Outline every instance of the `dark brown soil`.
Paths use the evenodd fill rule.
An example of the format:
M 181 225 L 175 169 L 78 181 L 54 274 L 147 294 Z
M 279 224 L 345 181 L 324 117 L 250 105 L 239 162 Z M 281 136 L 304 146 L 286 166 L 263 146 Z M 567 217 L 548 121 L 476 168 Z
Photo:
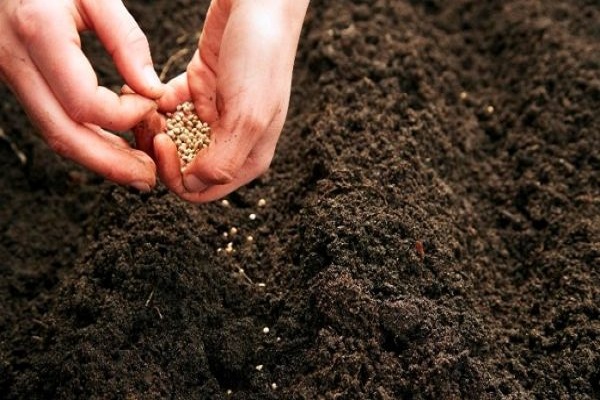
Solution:
M 312 1 L 298 55 L 290 114 L 270 173 L 229 197 L 230 204 L 187 205 L 161 188 L 146 196 L 109 183 L 52 154 L 37 137 L 14 98 L 2 87 L 0 125 L 28 158 L 23 165 L 5 139 L 0 141 L 0 392 L 5 399 L 487 399 L 594 399 L 600 396 L 600 7 L 596 1 L 316 1 Z M 180 47 L 193 47 L 208 1 L 127 1 L 148 35 L 159 71 Z M 96 42 L 88 37 L 85 41 L 103 83 L 118 88 L 121 82 Z M 185 58 L 173 64 L 169 77 L 184 69 Z M 222 236 L 233 226 L 239 234 Z M 222 251 L 231 241 L 235 252 Z

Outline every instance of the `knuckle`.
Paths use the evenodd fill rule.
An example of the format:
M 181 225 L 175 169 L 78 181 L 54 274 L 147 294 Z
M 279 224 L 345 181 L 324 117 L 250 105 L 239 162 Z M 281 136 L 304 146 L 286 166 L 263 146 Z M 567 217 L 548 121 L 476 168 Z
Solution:
M 233 161 L 230 161 L 215 165 L 206 171 L 205 179 L 212 184 L 216 184 L 220 185 L 229 183 L 233 181 L 237 170 Z
M 43 31 L 43 21 L 45 20 L 47 13 L 46 7 L 42 3 L 34 1 L 24 1 L 15 9 L 12 20 L 17 34 L 22 40 L 31 40 L 39 36 Z
M 131 27 L 126 37 L 125 44 L 126 42 L 126 48 L 130 48 L 135 47 L 133 48 L 141 47 L 145 49 L 149 47 L 149 44 L 146 37 L 139 26 L 136 25 Z
M 114 59 L 121 59 L 135 54 L 139 55 L 140 50 L 141 51 L 149 54 L 149 42 L 139 26 L 133 25 L 128 31 L 121 41 L 115 44 L 115 47 L 111 50 L 108 51 Z
M 247 166 L 253 179 L 263 175 L 269 170 L 270 166 L 273 157 L 272 153 L 267 155 L 262 155 L 259 157 L 250 156 L 247 162 Z
M 59 155 L 65 157 L 69 157 L 69 147 L 66 142 L 59 137 L 54 135 L 46 136 L 46 142 L 50 149 Z
M 260 134 L 266 129 L 267 125 L 264 118 L 261 118 L 255 115 L 250 115 L 245 118 L 244 125 L 244 130 L 252 134 Z
M 92 122 L 88 121 L 89 113 L 89 108 L 85 102 L 75 101 L 68 101 L 69 104 L 65 104 L 65 109 L 70 118 L 74 121 L 79 123 Z

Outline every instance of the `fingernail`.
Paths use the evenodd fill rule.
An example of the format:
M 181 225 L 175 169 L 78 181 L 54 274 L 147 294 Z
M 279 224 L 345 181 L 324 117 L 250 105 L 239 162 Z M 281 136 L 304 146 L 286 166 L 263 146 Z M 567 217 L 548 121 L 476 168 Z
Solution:
M 191 174 L 188 174 L 184 176 L 183 181 L 185 187 L 188 192 L 200 192 L 204 190 L 208 187 L 205 183 L 200 180 L 195 176 Z
M 131 183 L 130 182 L 130 186 L 142 192 L 149 192 L 151 189 L 150 185 L 148 183 L 141 181 L 135 181 Z
M 144 74 L 147 84 L 153 89 L 159 89 L 162 87 L 162 83 L 153 67 L 154 66 L 148 65 L 144 67 Z

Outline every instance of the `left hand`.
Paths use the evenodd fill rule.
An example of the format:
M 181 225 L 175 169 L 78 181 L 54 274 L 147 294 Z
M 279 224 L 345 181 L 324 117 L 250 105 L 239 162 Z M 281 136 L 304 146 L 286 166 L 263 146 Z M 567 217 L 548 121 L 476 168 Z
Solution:
M 120 0 L 1 0 L 0 5 L 0 76 L 17 96 L 31 120 L 38 128 L 44 139 L 54 151 L 116 182 L 147 191 L 155 184 L 155 163 L 145 152 L 132 149 L 126 141 L 107 130 L 128 130 L 157 107 L 154 99 L 161 97 L 165 90 L 154 70 L 146 37 Z M 119 95 L 100 85 L 92 66 L 82 51 L 79 31 L 93 30 L 112 57 L 125 82 L 138 94 Z

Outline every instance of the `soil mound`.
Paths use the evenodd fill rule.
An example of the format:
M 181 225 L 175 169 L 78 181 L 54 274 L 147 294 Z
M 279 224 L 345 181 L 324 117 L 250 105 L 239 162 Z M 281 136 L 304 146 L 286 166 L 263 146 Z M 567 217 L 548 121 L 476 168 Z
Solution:
M 297 59 L 290 113 L 270 172 L 222 201 L 200 206 L 183 203 L 161 187 L 146 196 L 113 185 L 53 155 L 38 138 L 7 88 L 2 88 L 0 126 L 12 141 L 0 139 L 0 389 L 5 399 L 201 399 L 543 399 L 600 397 L 600 34 L 600 9 L 596 2 L 534 1 L 312 1 Z M 184 69 L 187 57 L 167 61 L 179 48 L 193 48 L 208 1 L 127 1 L 149 38 L 157 65 L 170 77 Z M 104 85 L 119 87 L 121 81 L 96 41 L 86 37 L 85 45 Z M 14 145 L 27 156 L 23 163 L 15 153 Z

